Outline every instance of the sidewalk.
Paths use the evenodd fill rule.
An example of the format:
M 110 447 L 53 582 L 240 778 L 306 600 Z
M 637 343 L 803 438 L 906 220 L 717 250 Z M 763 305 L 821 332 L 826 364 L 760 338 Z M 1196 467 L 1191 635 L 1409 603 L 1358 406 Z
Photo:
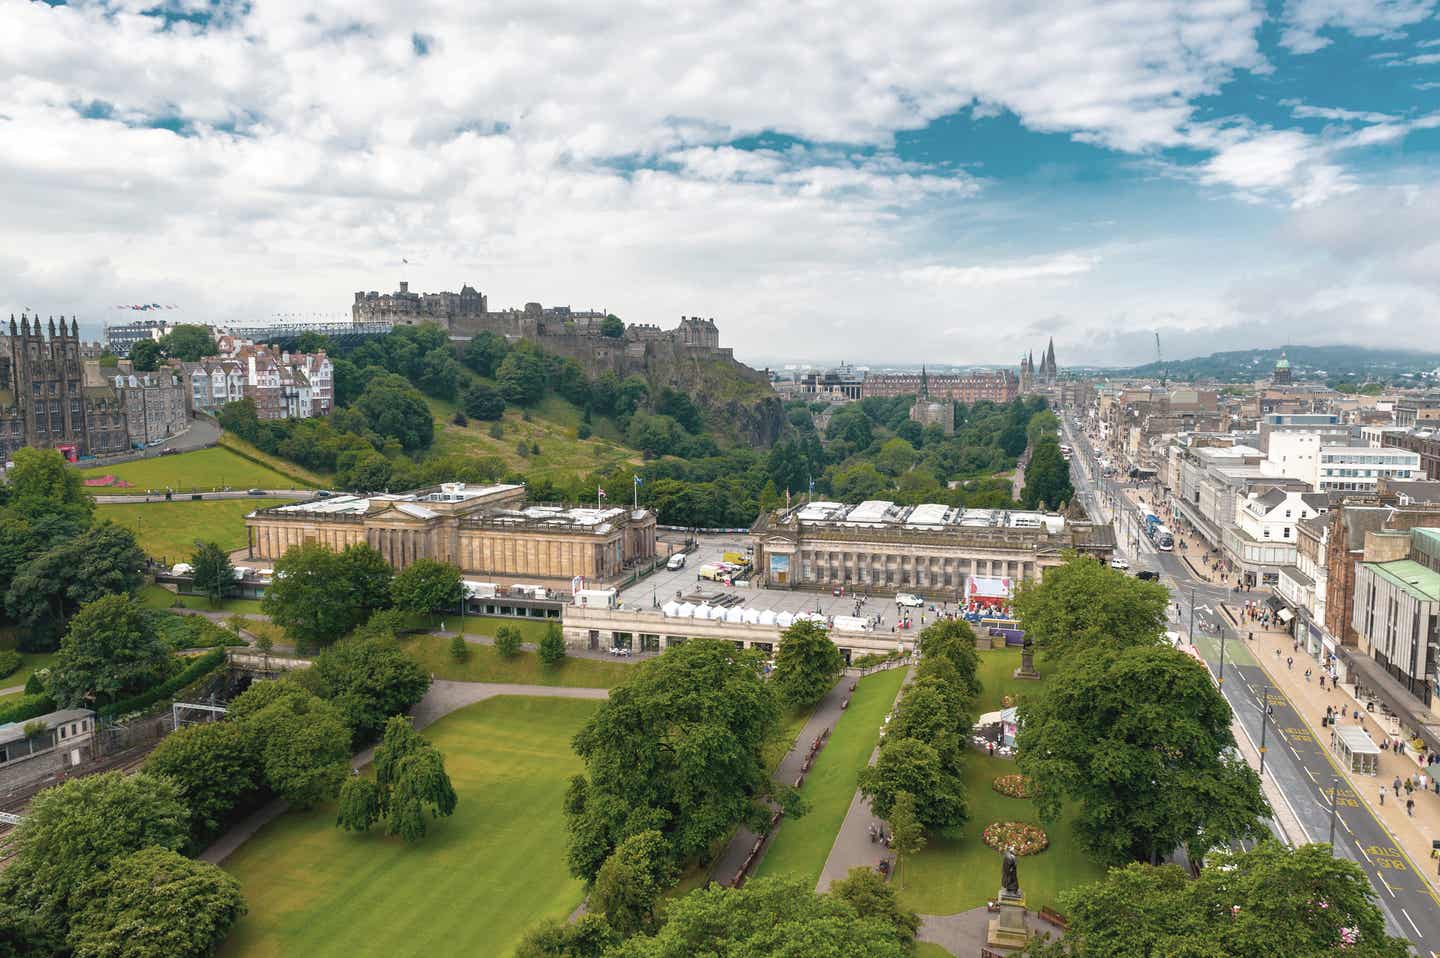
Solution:
M 1440 797 L 1431 786 L 1425 791 L 1416 790 L 1411 796 L 1415 802 L 1413 817 L 1406 814 L 1404 790 L 1397 801 L 1392 789 L 1396 776 L 1403 780 L 1422 772 L 1429 778 L 1440 766 L 1425 769 L 1417 764 L 1409 748 L 1403 757 L 1388 749 L 1379 753 L 1379 776 L 1356 775 L 1345 770 L 1328 750 L 1329 730 L 1320 725 L 1327 705 L 1346 710 L 1340 725 L 1359 726 L 1377 743 L 1391 737 L 1377 722 L 1377 714 L 1368 712 L 1353 696 L 1353 686 L 1335 689 L 1327 678 L 1325 690 L 1319 688 L 1320 664 L 1301 649 L 1297 651 L 1288 633 L 1260 628 L 1247 620 L 1239 627 L 1241 636 L 1253 630 L 1255 641 L 1246 643 L 1276 687 L 1302 715 L 1307 731 L 1327 752 L 1355 792 L 1401 847 L 1433 888 L 1440 889 L 1435 868 L 1430 865 L 1431 841 L 1440 838 Z M 1382 784 L 1388 793 L 1383 806 L 1378 799 Z M 1362 719 L 1357 723 L 1353 717 L 1358 707 Z M 1286 658 L 1294 658 L 1292 667 L 1286 667 Z M 1313 672 L 1309 680 L 1304 679 L 1307 668 Z

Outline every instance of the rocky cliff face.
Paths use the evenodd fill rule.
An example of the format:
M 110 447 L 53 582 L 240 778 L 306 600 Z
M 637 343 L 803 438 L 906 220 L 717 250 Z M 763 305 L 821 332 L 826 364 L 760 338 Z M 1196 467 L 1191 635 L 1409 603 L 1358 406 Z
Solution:
M 783 405 L 764 374 L 728 357 L 681 356 L 651 356 L 645 372 L 654 390 L 667 386 L 686 394 L 700 407 L 711 430 L 718 435 L 752 447 L 768 448 L 782 437 L 786 424 Z

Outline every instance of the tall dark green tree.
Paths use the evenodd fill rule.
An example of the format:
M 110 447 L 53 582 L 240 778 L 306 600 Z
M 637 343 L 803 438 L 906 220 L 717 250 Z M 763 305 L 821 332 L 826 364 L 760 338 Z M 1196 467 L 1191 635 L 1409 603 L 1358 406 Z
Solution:
M 433 439 L 434 424 L 432 416 L 422 394 L 405 379 L 398 375 L 386 374 L 373 377 L 354 404 L 354 408 L 363 415 L 370 429 L 382 437 L 393 437 L 408 451 L 429 448 Z
M 214 542 L 198 542 L 190 558 L 193 573 L 192 584 L 195 589 L 206 595 L 212 606 L 216 605 L 232 591 L 235 583 L 234 572 L 227 552 Z
M 819 701 L 835 683 L 844 668 L 844 658 L 824 627 L 812 621 L 802 620 L 794 623 L 782 632 L 770 681 L 782 705 L 792 710 L 807 707 Z
M 1167 589 L 1157 582 L 1147 582 L 1109 568 L 1091 558 L 1074 556 L 1061 566 L 1047 570 L 1043 580 L 1021 583 L 1015 598 L 1014 609 L 1028 637 L 1049 660 L 1059 662 L 1084 649 L 1100 647 L 1120 648 L 1135 645 L 1153 645 L 1162 643 L 1170 597 Z
M 1057 442 L 1053 436 L 1045 436 L 1036 446 L 1025 469 L 1025 484 L 1020 497 L 1026 508 L 1041 508 L 1055 509 L 1075 497 L 1069 474 L 1069 465 L 1064 459 Z
M 589 908 L 605 915 L 612 928 L 627 936 L 644 932 L 653 932 L 658 924 L 657 906 L 662 895 L 675 881 L 677 873 L 670 846 L 659 832 L 652 829 L 629 836 L 619 844 L 600 868 L 589 897 Z
M 290 681 L 256 683 L 229 704 L 229 720 L 242 722 L 249 733 L 254 736 L 264 783 L 270 790 L 299 808 L 308 808 L 336 797 L 349 769 L 351 734 L 338 707 Z
M 178 324 L 159 340 L 159 344 L 165 356 L 187 362 L 195 362 L 206 356 L 215 356 L 217 352 L 217 344 L 208 326 L 196 324 Z
M 571 873 L 591 881 L 617 845 L 628 835 L 654 827 L 665 836 L 676 862 L 691 861 L 742 820 L 764 829 L 770 815 L 762 800 L 773 792 L 763 748 L 778 726 L 780 710 L 772 689 L 762 680 L 759 656 L 721 641 L 692 640 L 636 667 L 633 676 L 610 695 L 574 739 L 573 747 L 586 766 L 587 775 L 574 778 L 566 802 L 570 841 L 568 856 Z
M 186 726 L 165 737 L 146 759 L 145 771 L 168 778 L 181 787 L 190 816 L 190 848 L 197 850 L 220 833 L 236 813 L 252 805 L 263 792 L 257 738 L 239 721 L 221 721 Z
M 170 650 L 155 629 L 152 620 L 140 603 L 128 594 L 120 593 L 103 597 L 83 606 L 70 622 L 51 670 L 47 689 L 62 707 L 94 707 L 142 690 L 164 678 L 170 666 Z
M 895 738 L 888 732 L 875 763 L 860 771 L 859 790 L 869 799 L 876 814 L 883 818 L 889 817 L 897 797 L 903 792 L 912 796 L 919 821 L 928 829 L 954 833 L 968 819 L 968 807 L 963 780 L 954 775 L 952 764 L 935 747 L 914 738 Z
M 452 815 L 458 800 L 443 764 L 443 758 L 435 747 L 423 739 L 404 716 L 394 716 L 386 724 L 383 742 L 375 751 L 375 778 L 373 783 L 362 780 L 348 781 L 342 793 L 338 825 L 349 830 L 364 831 L 377 821 L 385 821 L 387 834 L 398 835 L 408 842 L 418 841 L 427 831 L 427 810 L 431 818 Z
M 496 372 L 497 389 L 506 403 L 521 406 L 532 406 L 543 398 L 546 386 L 546 366 L 543 358 L 537 350 L 523 343 L 512 349 L 501 362 Z
M 57 637 L 64 624 L 83 604 L 110 594 L 137 591 L 143 583 L 142 569 L 145 559 L 131 531 L 108 521 L 94 524 L 76 537 L 58 543 L 17 569 L 6 597 L 7 611 L 24 625 L 36 631 Z
M 1095 648 L 1072 654 L 1061 669 L 1047 678 L 1043 692 L 1023 699 L 1020 706 L 1019 764 L 1022 771 L 1033 779 L 1039 811 L 1046 822 L 1056 821 L 1066 800 L 1080 803 L 1077 830 L 1084 847 L 1095 859 L 1112 865 L 1134 860 L 1154 863 L 1184 845 L 1196 859 L 1211 846 L 1264 834 L 1262 820 L 1270 813 L 1255 772 L 1237 756 L 1231 730 L 1231 711 L 1204 666 L 1178 651 L 1165 646 L 1133 646 L 1125 649 Z
M 392 638 L 383 636 L 367 637 L 357 636 L 340 640 L 316 656 L 311 667 L 298 674 L 296 682 L 338 707 L 352 732 L 352 744 L 358 746 L 377 738 L 392 716 L 402 715 L 422 699 L 430 684 L 429 675 Z
M 458 608 L 463 592 L 460 570 L 453 565 L 436 560 L 421 558 L 411 563 L 396 576 L 391 584 L 391 594 L 396 607 L 415 614 L 428 614 L 432 612 L 448 610 L 453 612 Z

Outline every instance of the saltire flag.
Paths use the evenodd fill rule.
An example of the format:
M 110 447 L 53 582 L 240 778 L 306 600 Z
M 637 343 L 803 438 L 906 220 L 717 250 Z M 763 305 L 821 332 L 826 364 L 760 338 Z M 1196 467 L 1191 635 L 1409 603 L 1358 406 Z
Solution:
M 597 486 L 597 500 L 609 498 L 607 494 L 603 488 Z

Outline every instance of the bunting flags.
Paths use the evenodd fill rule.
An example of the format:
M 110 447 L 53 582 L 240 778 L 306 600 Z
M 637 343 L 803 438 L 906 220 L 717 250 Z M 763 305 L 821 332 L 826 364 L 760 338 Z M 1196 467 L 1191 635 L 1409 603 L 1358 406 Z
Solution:
M 113 308 L 120 310 L 144 311 L 161 310 L 174 310 L 180 308 L 174 304 L 167 304 L 149 303 L 147 304 L 117 305 Z

